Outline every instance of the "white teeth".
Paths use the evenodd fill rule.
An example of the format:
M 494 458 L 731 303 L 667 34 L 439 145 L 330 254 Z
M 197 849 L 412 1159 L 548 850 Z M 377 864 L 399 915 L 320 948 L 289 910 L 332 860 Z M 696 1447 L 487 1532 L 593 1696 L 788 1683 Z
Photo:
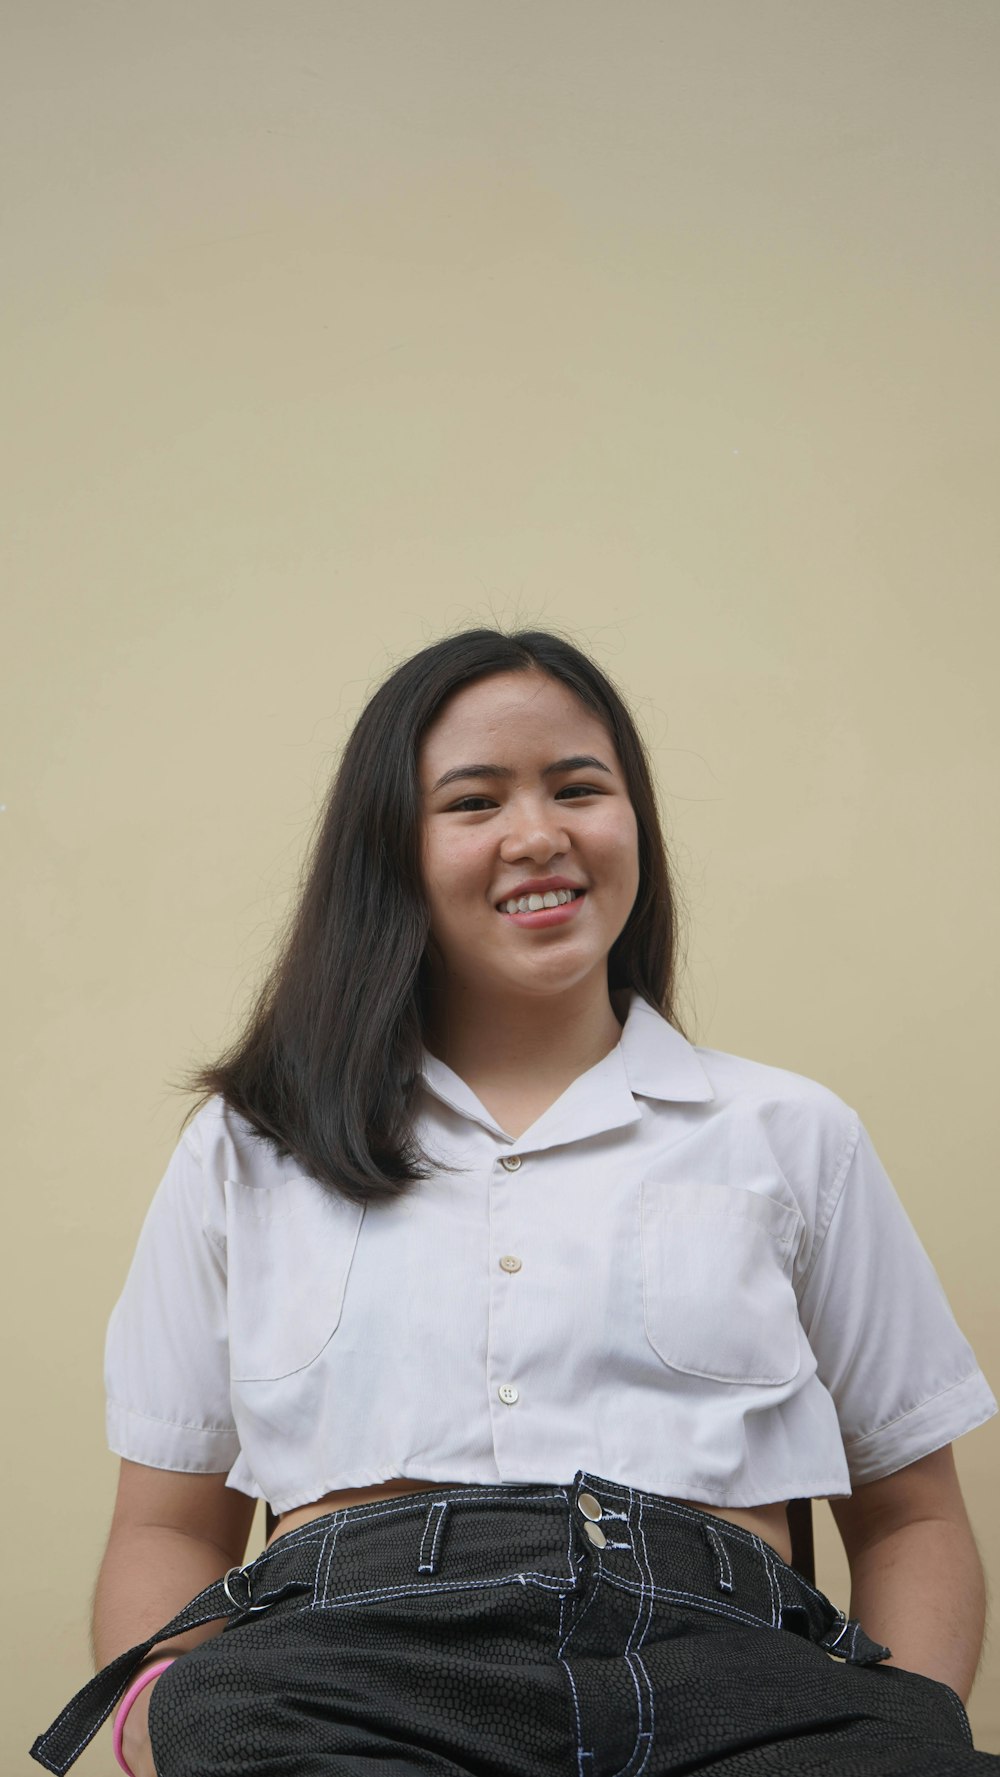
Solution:
M 498 911 L 511 914 L 537 911 L 548 908 L 564 905 L 576 898 L 583 891 L 565 890 L 549 891 L 543 895 L 535 893 L 506 901 L 499 904 Z

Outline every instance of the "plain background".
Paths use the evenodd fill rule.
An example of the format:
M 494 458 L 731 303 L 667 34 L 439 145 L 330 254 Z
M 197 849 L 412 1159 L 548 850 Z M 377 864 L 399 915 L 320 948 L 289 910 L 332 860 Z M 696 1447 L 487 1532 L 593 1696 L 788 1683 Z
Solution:
M 3 726 L 6 1403 L 4 1672 L 19 1674 L 0 1726 L 4 1771 L 32 1770 L 24 1749 L 89 1671 L 86 1622 L 117 1471 L 103 1444 L 103 1327 L 187 1103 L 168 1083 L 231 1034 L 266 961 L 343 737 L 379 676 L 424 641 L 476 622 L 547 624 L 573 633 L 625 687 L 649 739 L 687 913 L 683 1012 L 694 1039 L 819 1077 L 861 1111 L 993 1384 L 1000 1378 L 996 1299 L 997 753 L 998 69 L 1000 14 L 994 0 L 501 0 L 89 0 L 4 0 L 2 130 L 7 434 Z M 987 1565 L 1000 1571 L 997 1421 L 959 1443 L 958 1460 Z M 1000 1659 L 993 1649 L 970 1710 L 981 1747 L 1000 1751 Z M 843 1564 L 822 1506 L 820 1581 L 843 1601 Z M 113 1770 L 108 1736 L 77 1767 L 90 1777 Z

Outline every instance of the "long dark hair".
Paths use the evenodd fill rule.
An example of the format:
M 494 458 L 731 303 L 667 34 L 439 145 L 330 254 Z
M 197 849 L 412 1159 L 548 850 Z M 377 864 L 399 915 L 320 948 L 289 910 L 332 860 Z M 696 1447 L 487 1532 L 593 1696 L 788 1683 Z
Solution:
M 492 675 L 538 669 L 564 684 L 607 726 L 624 773 L 638 826 L 639 889 L 627 923 L 608 956 L 609 989 L 633 988 L 679 1029 L 674 1007 L 676 907 L 649 767 L 635 723 L 611 681 L 583 652 L 553 633 L 479 628 L 444 638 L 407 659 L 375 691 L 349 737 L 304 871 L 302 891 L 283 944 L 241 1035 L 221 1058 L 189 1074 L 181 1086 L 200 1095 L 190 1113 L 218 1093 L 276 1150 L 354 1201 L 397 1195 L 427 1173 L 429 1161 L 414 1137 L 412 1112 L 424 1036 L 424 958 L 430 928 L 420 868 L 420 806 L 416 758 L 422 738 L 450 695 L 469 683 Z

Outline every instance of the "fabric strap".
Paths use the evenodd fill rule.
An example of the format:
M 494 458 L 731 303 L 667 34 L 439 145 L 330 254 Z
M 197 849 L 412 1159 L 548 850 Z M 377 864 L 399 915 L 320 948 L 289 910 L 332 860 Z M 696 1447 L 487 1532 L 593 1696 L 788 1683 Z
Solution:
M 286 1596 L 312 1589 L 315 1560 L 314 1553 L 308 1578 L 303 1560 L 303 1575 L 287 1574 L 282 1584 L 263 1593 L 259 1602 L 250 1603 L 249 1569 L 235 1569 L 203 1590 L 163 1627 L 110 1662 L 79 1691 L 46 1731 L 37 1738 L 30 1750 L 30 1756 L 58 1777 L 62 1777 L 99 1729 L 124 1694 L 134 1673 L 154 1646 L 188 1630 L 222 1619 L 239 1622 Z M 241 1585 L 246 1593 L 245 1601 L 238 1597 Z

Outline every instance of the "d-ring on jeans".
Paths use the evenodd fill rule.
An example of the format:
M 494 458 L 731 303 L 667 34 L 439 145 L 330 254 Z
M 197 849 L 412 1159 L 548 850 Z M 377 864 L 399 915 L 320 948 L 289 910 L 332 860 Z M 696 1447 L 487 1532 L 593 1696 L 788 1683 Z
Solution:
M 209 1587 L 155 1637 L 123 1655 L 85 1687 L 31 1750 L 50 1772 L 64 1773 L 111 1710 L 149 1645 L 199 1623 L 225 1616 L 226 1630 L 172 1664 L 151 1692 L 150 1734 L 159 1777 L 380 1777 L 413 1772 L 482 1777 L 647 1777 L 709 1772 L 715 1777 L 826 1774 L 859 1777 L 1000 1772 L 1000 1758 L 974 1751 L 964 1709 L 955 1692 L 926 1678 L 879 1663 L 887 1654 L 753 1534 L 689 1507 L 582 1472 L 568 1485 L 439 1488 L 339 1510 L 279 1538 L 251 1564 Z

